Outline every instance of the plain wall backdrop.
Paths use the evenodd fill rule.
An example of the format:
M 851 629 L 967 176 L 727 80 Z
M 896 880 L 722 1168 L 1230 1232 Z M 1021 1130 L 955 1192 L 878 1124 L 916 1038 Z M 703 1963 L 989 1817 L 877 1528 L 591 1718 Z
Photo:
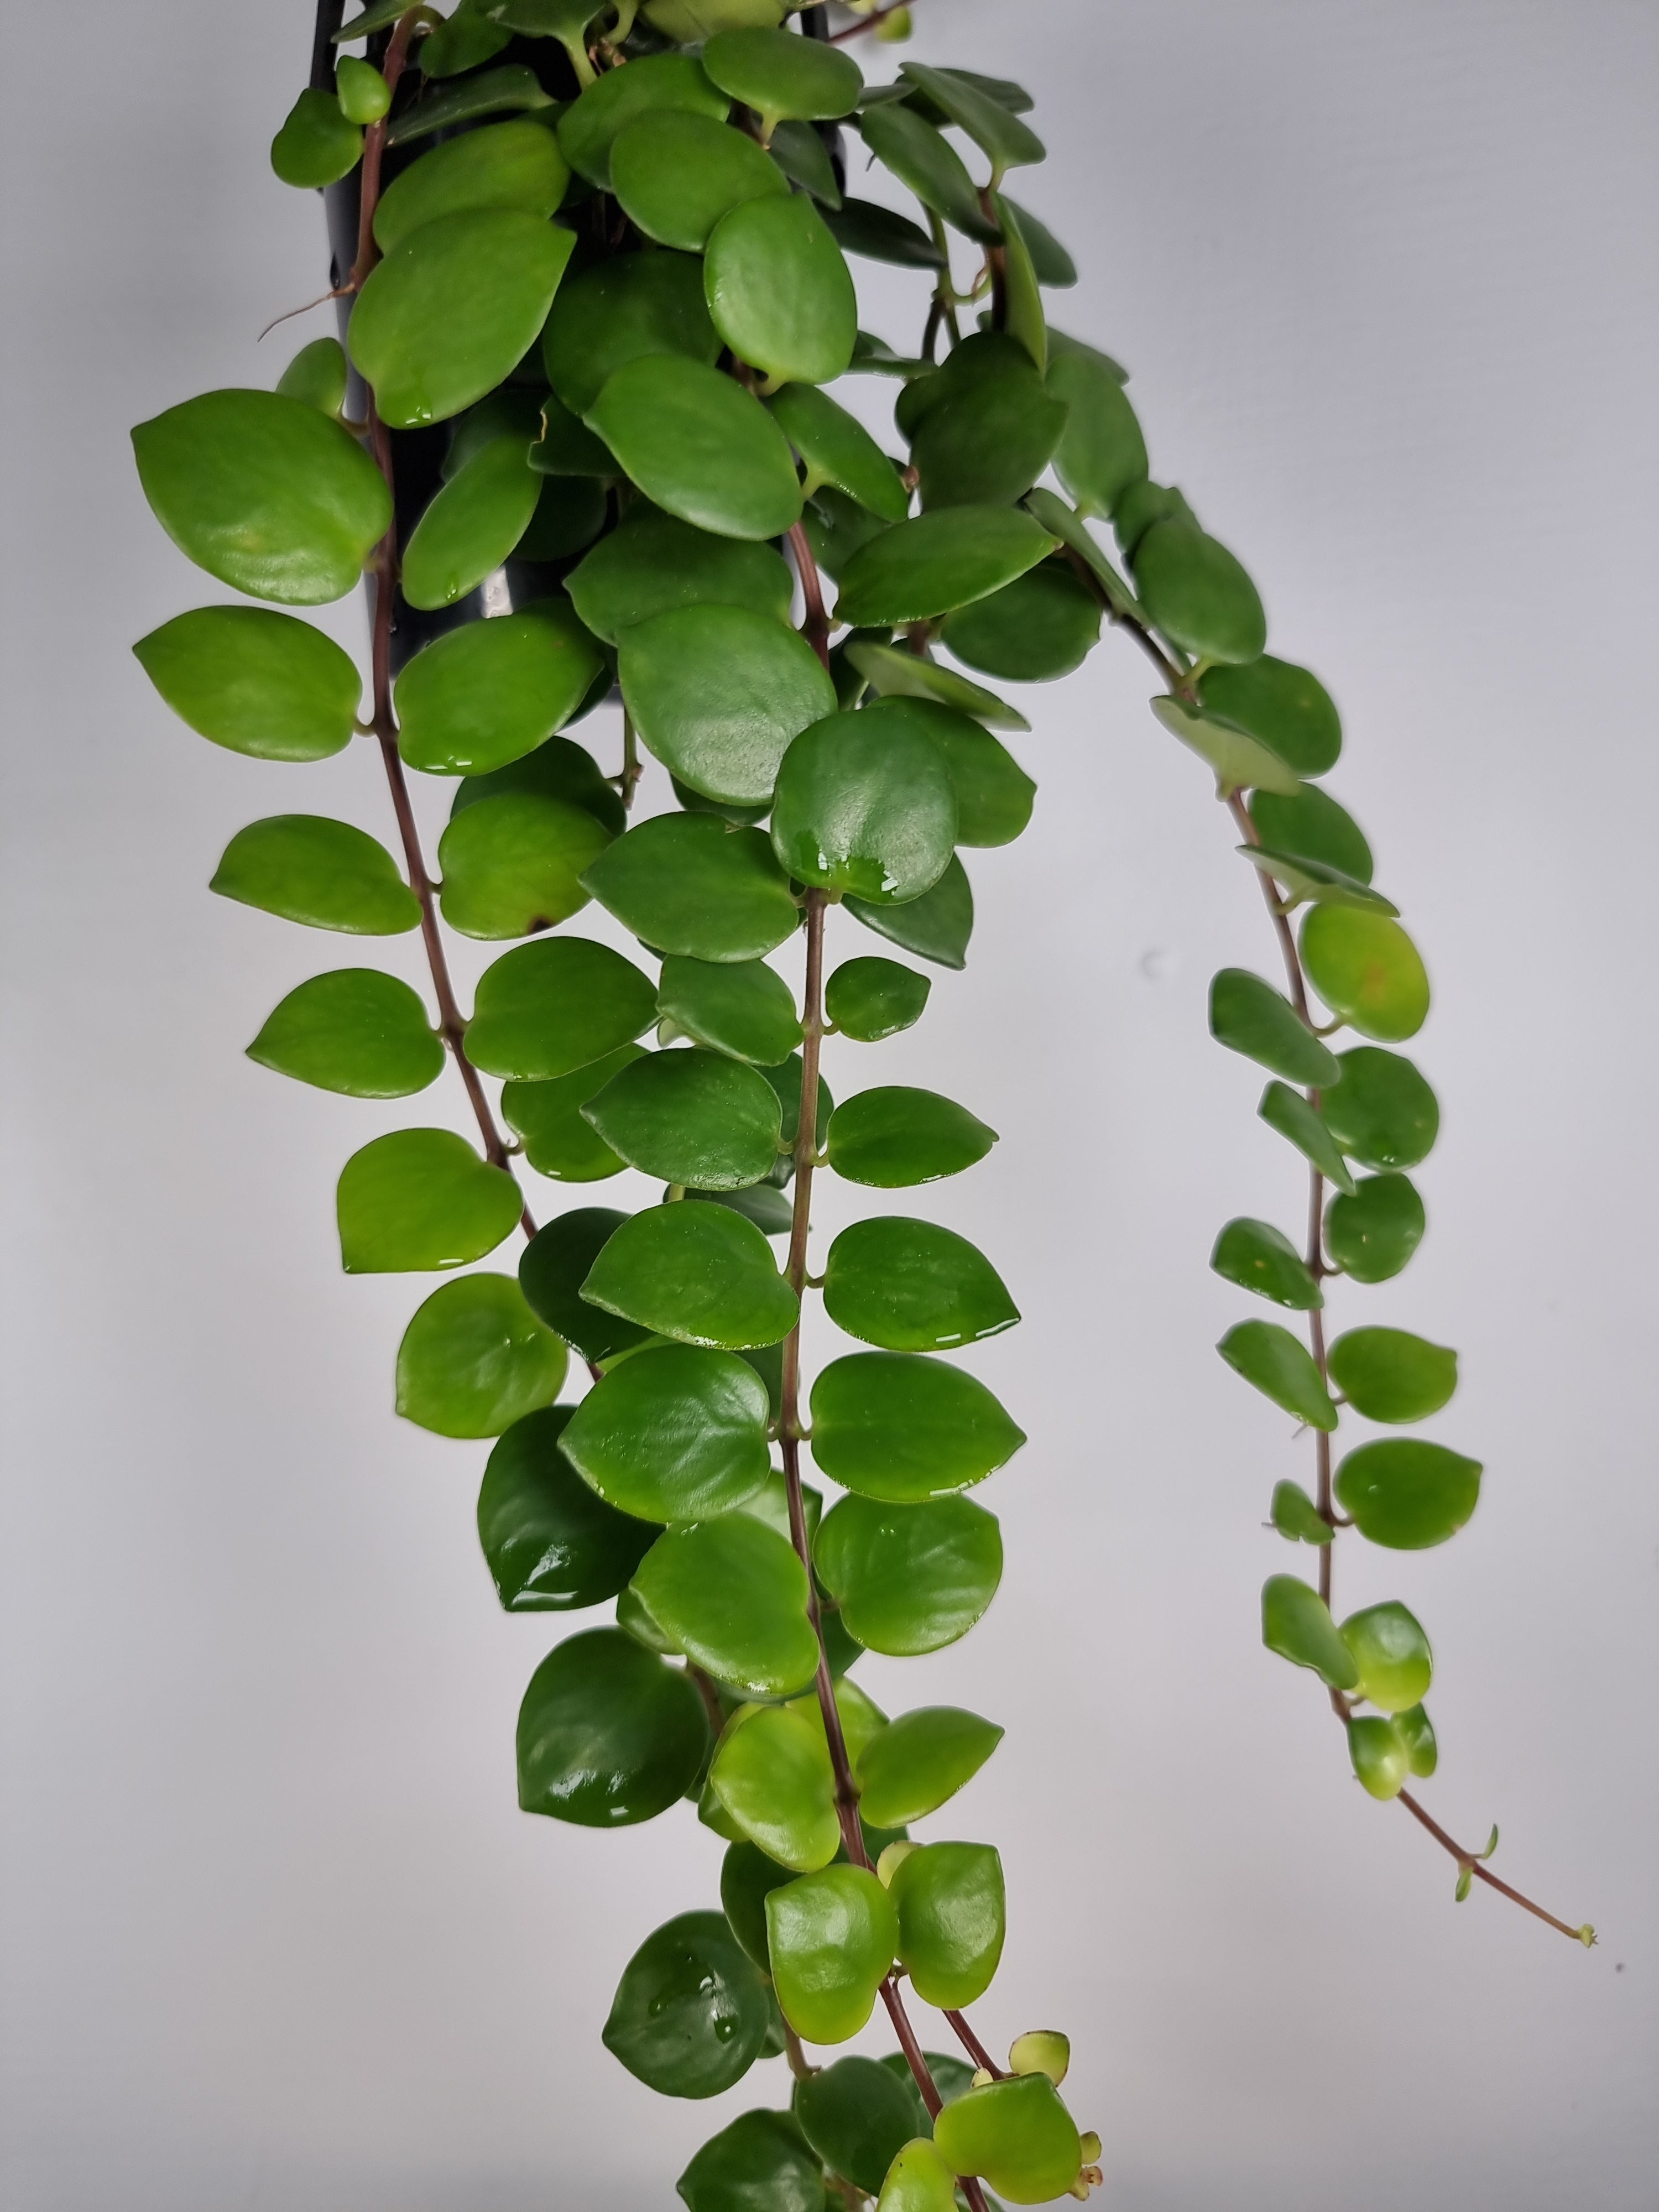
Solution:
M 1270 1486 L 1310 1449 L 1211 1348 L 1249 1302 L 1206 1268 L 1217 1228 L 1239 1212 L 1299 1219 L 1303 1181 L 1287 1149 L 1255 1121 L 1260 1075 L 1206 1036 L 1209 975 L 1234 963 L 1275 973 L 1262 909 L 1202 768 L 1157 728 L 1141 656 L 1109 637 L 1081 673 L 1026 697 L 1038 808 L 1018 846 L 972 860 L 980 926 L 969 968 L 938 983 L 921 1029 L 884 1049 L 832 1048 L 836 1089 L 922 1079 L 968 1103 L 1002 1133 L 992 1158 L 914 1204 L 972 1236 L 996 1260 L 1025 1325 L 972 1358 L 1031 1433 L 987 1492 L 1009 1552 L 1002 1594 L 963 1644 L 908 1668 L 872 1660 L 862 1673 L 886 1705 L 959 1700 L 1007 1724 L 982 1778 L 926 1832 L 994 1838 L 1011 1890 L 1002 1975 L 975 2016 L 994 2046 L 1029 2026 L 1063 2023 L 1119 2212 L 1637 2212 L 1655 2202 L 1655 98 L 1659 18 L 1635 0 L 921 0 L 912 52 L 1022 77 L 1048 165 L 1017 189 L 1072 246 L 1083 273 L 1061 325 L 1129 366 L 1156 472 L 1176 483 L 1260 580 L 1279 651 L 1315 665 L 1343 705 L 1349 738 L 1331 786 L 1371 832 L 1381 878 L 1426 951 L 1431 1020 L 1413 1048 L 1442 1102 L 1443 1135 L 1421 1176 L 1429 1240 L 1410 1271 L 1371 1291 L 1339 1286 L 1337 1326 L 1395 1321 L 1455 1346 L 1463 1382 L 1431 1432 L 1487 1462 L 1486 1493 L 1467 1533 L 1420 1556 L 1343 1543 L 1338 1608 L 1398 1595 L 1435 1639 L 1443 1764 L 1425 1794 L 1460 1838 L 1503 1828 L 1498 1870 L 1604 1941 L 1589 1955 L 1485 1893 L 1455 1908 L 1452 1863 L 1398 1810 L 1367 1800 L 1312 1680 L 1264 1654 L 1256 1617 L 1264 1576 L 1297 1564 L 1264 1522 Z M 523 1683 L 564 1625 L 497 1610 L 477 1551 L 472 1508 L 484 1453 L 398 1423 L 391 1362 L 406 1316 L 429 1285 L 339 1273 L 331 1183 L 349 1152 L 416 1120 L 466 1126 L 453 1077 L 418 1101 L 379 1109 L 283 1083 L 241 1056 L 274 1001 L 308 974 L 360 956 L 204 890 L 224 842 L 254 817 L 302 808 L 392 835 L 377 763 L 365 747 L 302 774 L 220 753 L 191 737 L 149 691 L 130 641 L 183 607 L 227 595 L 190 568 L 149 518 L 131 467 L 127 428 L 198 391 L 270 382 L 322 314 L 255 343 L 270 316 L 316 294 L 327 261 L 318 204 L 276 184 L 264 147 L 305 78 L 307 4 L 205 0 L 12 10 L 6 35 L 3 2151 L 13 2212 L 532 2212 L 532 2207 L 664 2208 L 690 2152 L 739 2108 L 786 2100 L 781 2063 L 703 2108 L 636 2086 L 597 2032 L 622 1966 L 670 1912 L 713 1902 L 720 1847 L 689 1810 L 611 1837 L 526 1819 L 516 1811 L 512 1729 Z M 866 321 L 902 347 L 923 312 L 921 282 L 858 264 Z M 867 1207 L 830 1183 L 817 1206 L 822 1232 Z M 359 949 L 419 980 L 414 940 Z M 320 619 L 361 653 L 356 599 Z M 614 715 L 580 733 L 613 765 Z

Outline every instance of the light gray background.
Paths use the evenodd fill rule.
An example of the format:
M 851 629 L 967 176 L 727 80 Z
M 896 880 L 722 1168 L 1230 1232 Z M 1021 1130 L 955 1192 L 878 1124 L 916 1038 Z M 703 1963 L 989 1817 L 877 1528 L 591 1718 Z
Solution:
M 1053 152 L 1025 190 L 1085 272 L 1056 318 L 1131 365 L 1158 474 L 1178 481 L 1263 585 L 1276 644 L 1324 672 L 1346 710 L 1351 749 L 1334 776 L 1426 951 L 1437 1001 L 1419 1058 L 1440 1091 L 1431 1240 L 1401 1281 L 1334 1295 L 1333 1319 L 1397 1321 L 1460 1346 L 1465 1380 L 1435 1432 L 1489 1463 L 1476 1521 L 1425 1557 L 1341 1548 L 1339 1600 L 1406 1599 L 1430 1625 L 1441 1669 L 1432 1700 L 1444 1745 L 1425 1796 L 1462 1836 L 1504 1830 L 1498 1868 L 1605 1942 L 1589 1956 L 1484 1893 L 1460 1910 L 1450 1863 L 1348 1779 L 1343 1745 L 1308 1680 L 1257 1642 L 1256 1593 L 1294 1564 L 1261 1524 L 1277 1475 L 1306 1466 L 1286 1424 L 1237 1382 L 1210 1347 L 1242 1303 L 1206 1271 L 1217 1226 L 1242 1212 L 1295 1221 L 1301 1180 L 1253 1115 L 1259 1078 L 1205 1034 L 1212 969 L 1273 972 L 1254 882 L 1203 772 L 1145 711 L 1147 672 L 1114 639 L 1035 702 L 1023 754 L 1043 787 L 1028 836 L 982 858 L 980 932 L 964 977 L 941 977 L 922 1029 L 881 1054 L 841 1047 L 829 1067 L 839 1088 L 921 1078 L 963 1098 L 1003 1133 L 993 1159 L 960 1183 L 918 1195 L 1002 1266 L 1026 1325 L 975 1362 L 1032 1433 L 994 1486 L 1011 1565 L 1000 1604 L 963 1647 L 908 1669 L 870 1663 L 888 1703 L 948 1697 L 1012 1725 L 993 1766 L 931 1831 L 995 1838 L 1008 1867 L 1012 1940 L 1002 1974 L 975 2011 L 994 2045 L 1030 2024 L 1065 2023 L 1079 2117 L 1105 2137 L 1108 2203 L 1127 2212 L 1635 2211 L 1655 2203 L 1653 9 L 1619 0 L 927 0 L 915 52 L 1020 75 Z M 7 35 L 4 2199 L 17 2212 L 623 2212 L 671 2204 L 672 2176 L 746 2102 L 782 2102 L 781 2066 L 703 2110 L 639 2088 L 597 2040 L 616 1976 L 634 1944 L 670 1911 L 711 1901 L 720 1849 L 688 1812 L 616 1838 L 526 1820 L 514 1809 L 511 1732 L 519 1695 L 558 1628 L 495 1611 L 471 1528 L 482 1451 L 397 1423 L 388 1401 L 395 1342 L 422 1285 L 338 1273 L 331 1183 L 347 1152 L 412 1116 L 283 1085 L 240 1055 L 279 994 L 349 953 L 204 891 L 218 853 L 246 820 L 295 807 L 333 811 L 388 836 L 375 762 L 361 750 L 301 775 L 204 747 L 149 694 L 129 641 L 182 606 L 222 596 L 169 549 L 142 506 L 125 438 L 131 421 L 223 383 L 268 382 L 321 317 L 254 344 L 265 319 L 319 289 L 324 240 L 311 199 L 270 178 L 263 148 L 303 78 L 310 11 L 302 3 L 14 9 Z M 872 283 L 866 318 L 900 341 L 921 317 L 919 286 Z M 465 1123 L 454 1085 L 411 1117 Z M 354 603 L 323 618 L 360 647 Z

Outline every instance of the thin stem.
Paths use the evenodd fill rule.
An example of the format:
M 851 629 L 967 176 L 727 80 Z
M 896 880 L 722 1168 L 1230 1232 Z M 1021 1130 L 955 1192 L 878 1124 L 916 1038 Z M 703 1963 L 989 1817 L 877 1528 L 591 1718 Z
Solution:
M 803 522 L 797 520 L 787 533 L 801 586 L 804 602 L 804 618 L 799 629 L 827 670 L 829 664 L 830 619 L 825 608 L 818 570 Z
M 907 11 L 915 0 L 892 0 L 892 3 L 880 8 L 851 26 L 830 36 L 824 43 L 839 44 L 854 39 L 875 27 L 890 17 Z
M 1397 1800 L 1449 1854 L 1462 1868 L 1558 1931 L 1582 1943 L 1586 1941 L 1585 1931 L 1565 1923 L 1490 1872 L 1475 1856 L 1459 1846 L 1409 1792 L 1401 1790 Z M 1595 1938 L 1591 1929 L 1588 1940 L 1593 1943 Z
M 799 2038 L 785 2018 L 782 2024 L 786 2056 L 792 2075 L 797 2081 L 810 2079 L 820 2070 L 807 2059 Z
M 944 2014 L 976 2066 L 998 2079 L 1004 2078 L 1005 2069 L 999 2067 L 972 2028 L 964 2014 L 958 2010 L 946 2009 Z

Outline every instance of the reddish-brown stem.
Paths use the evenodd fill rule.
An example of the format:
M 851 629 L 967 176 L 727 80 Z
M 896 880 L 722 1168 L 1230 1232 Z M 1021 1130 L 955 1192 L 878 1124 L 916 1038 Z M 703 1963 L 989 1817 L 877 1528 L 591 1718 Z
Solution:
M 1474 1855 L 1457 1844 L 1409 1792 L 1401 1790 L 1398 1800 L 1419 1822 L 1474 1879 L 1489 1886 L 1551 1927 L 1580 1942 L 1585 1942 L 1584 1932 L 1557 1917 L 1494 1875 Z M 1589 1941 L 1595 1941 L 1592 1931 Z
M 1005 2070 L 999 2066 L 975 2033 L 964 2014 L 957 2010 L 946 2009 L 944 2014 L 976 2066 L 992 2075 L 994 2078 L 1003 2078 Z
M 798 521 L 789 528 L 788 539 L 802 590 L 805 611 L 800 631 L 827 670 L 829 664 L 830 620 L 824 605 L 818 570 L 803 522 Z
M 825 42 L 830 44 L 843 43 L 874 28 L 889 17 L 906 11 L 915 0 L 892 0 L 892 3 L 874 11 L 850 27 L 831 35 Z

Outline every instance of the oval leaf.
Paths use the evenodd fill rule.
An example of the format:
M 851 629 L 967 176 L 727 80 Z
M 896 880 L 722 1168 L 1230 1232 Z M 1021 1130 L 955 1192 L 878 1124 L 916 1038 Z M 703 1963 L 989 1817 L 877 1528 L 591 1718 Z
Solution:
M 692 1782 L 705 1754 L 708 1730 L 701 1698 L 686 1674 L 647 1651 L 620 1629 L 593 1629 L 568 1639 L 537 1668 L 521 1705 L 516 1733 L 520 1808 L 586 1826 L 613 1828 L 650 1820 L 678 1801 Z
M 965 1634 L 982 1615 L 996 1592 L 1002 1569 L 1002 1543 L 995 1517 L 966 1498 L 952 1497 L 919 1505 L 893 1504 L 849 1495 L 824 1518 L 814 1544 L 814 1564 L 824 1586 L 837 1601 L 844 1625 L 862 1645 L 890 1656 L 914 1656 L 943 1648 Z
M 1389 1548 L 1421 1550 L 1445 1541 L 1468 1522 L 1479 1500 L 1482 1465 L 1438 1444 L 1401 1437 L 1370 1443 L 1348 1454 L 1337 1469 L 1335 1489 L 1338 1502 L 1369 1540 Z
M 726 1207 L 680 1203 L 650 1208 L 619 1227 L 599 1255 L 582 1287 L 583 1297 L 662 1335 L 686 1343 L 732 1350 L 748 1349 L 778 1342 L 790 1332 L 799 1315 L 797 1299 L 780 1273 L 763 1232 L 751 1223 Z
M 400 1343 L 396 1369 L 396 1409 L 402 1417 L 440 1435 L 463 1439 L 495 1437 L 556 1397 L 568 1366 L 566 1346 L 535 1319 L 512 1278 L 482 1273 L 461 1278 L 436 1290 L 416 1310 Z
M 310 927 L 367 935 L 398 934 L 419 926 L 420 907 L 386 850 L 377 841 L 351 825 L 325 817 L 290 814 L 252 823 L 232 838 L 210 882 L 210 890 L 225 896 Z
M 959 1708 L 939 1706 L 917 1709 L 899 1717 L 871 1740 L 856 1761 L 862 1816 L 879 1826 L 902 1827 L 937 1809 L 969 1781 L 994 1751 L 1005 1731 L 998 1725 Z
M 374 969 L 347 969 L 313 978 L 281 1000 L 247 1049 L 247 1055 L 258 1063 L 320 1088 L 357 1097 L 386 1098 L 413 1095 L 433 1082 L 443 1067 L 445 1051 L 418 995 L 407 984 Z
M 625 704 L 645 744 L 683 782 L 709 798 L 741 805 L 769 803 L 785 750 L 804 729 L 836 712 L 835 686 L 811 647 L 787 625 L 741 606 L 702 605 L 667 611 L 629 629 L 618 649 L 618 673 Z
M 655 1017 L 655 993 L 647 978 L 622 956 L 591 939 L 565 938 L 517 947 L 494 963 L 478 981 L 474 1016 L 465 1034 L 468 1054 L 476 1066 L 489 1073 L 524 1080 L 547 1080 L 581 1068 L 638 1036 Z
M 655 1525 L 617 1512 L 580 1478 L 562 1449 L 562 1437 L 574 1408 L 549 1405 L 524 1416 L 504 1432 L 489 1455 L 479 1495 L 477 1519 L 481 1547 L 503 1609 L 518 1613 L 584 1608 L 613 1597 L 624 1588 L 659 1534 Z
M 902 903 L 919 896 L 939 881 L 952 854 L 957 830 L 957 807 L 949 768 L 931 732 L 927 702 L 896 697 L 882 700 L 854 714 L 834 714 L 807 729 L 791 744 L 779 769 L 772 815 L 772 843 L 784 868 L 798 881 L 878 903 Z M 949 715 L 950 710 L 933 706 L 933 714 Z
M 934 1223 L 889 1216 L 856 1224 L 839 1234 L 830 1249 L 823 1283 L 824 1310 L 846 1333 L 890 1351 L 929 1352 L 959 1346 L 1000 1334 L 1021 1318 L 1000 1277 L 974 1244 Z
M 817 1465 L 828 1478 L 864 1497 L 899 1503 L 919 1503 L 965 1489 L 1012 1459 L 1026 1438 L 991 1392 L 974 1377 L 941 1361 L 903 1354 L 872 1352 L 842 1357 L 821 1371 L 811 1390 L 811 1447 Z
M 921 1184 L 963 1171 L 984 1157 L 997 1140 L 996 1133 L 956 1103 L 933 1092 L 894 1085 L 859 1092 L 835 1111 L 824 1140 L 830 1164 L 845 1179 L 873 1188 L 899 1188 Z
M 654 1619 L 688 1658 L 721 1683 L 753 1696 L 786 1696 L 811 1681 L 817 1663 L 817 1642 L 807 1614 L 807 1576 L 788 1540 L 749 1513 L 740 1511 L 667 1529 L 633 1577 L 635 1588 Z
M 179 616 L 138 641 L 132 650 L 160 695 L 191 729 L 225 748 L 261 759 L 305 763 L 330 757 L 350 743 L 362 688 L 356 665 L 334 641 L 307 623 L 264 609 L 225 606 L 200 609 Z
M 602 2036 L 605 2046 L 638 2080 L 661 2094 L 689 2098 L 714 2096 L 733 2086 L 763 2052 L 772 2026 L 772 2006 L 766 1981 L 736 1941 L 722 1913 L 697 1911 L 681 1914 L 653 1932 L 631 1959 L 619 1983 Z
M 644 943 L 663 952 L 714 962 L 746 961 L 763 957 L 793 934 L 801 919 L 763 831 L 730 828 L 714 817 L 699 814 L 667 814 L 640 824 L 614 843 L 584 874 L 584 886 Z
M 801 495 L 788 442 L 758 400 L 730 378 L 698 362 L 643 356 L 616 369 L 586 415 L 590 426 L 604 439 L 630 478 L 653 503 L 683 520 L 718 535 L 751 541 L 775 538 L 787 531 L 801 516 Z

